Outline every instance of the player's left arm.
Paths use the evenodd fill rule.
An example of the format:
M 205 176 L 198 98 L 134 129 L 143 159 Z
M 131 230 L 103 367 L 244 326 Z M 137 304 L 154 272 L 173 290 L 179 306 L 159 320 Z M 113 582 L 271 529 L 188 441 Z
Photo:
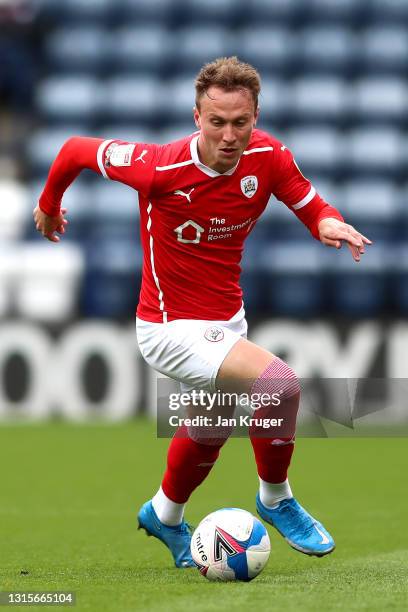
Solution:
M 355 261 L 358 262 L 365 250 L 365 245 L 373 244 L 370 240 L 351 225 L 345 222 L 340 212 L 334 207 L 325 202 L 317 192 L 308 179 L 304 177 L 297 165 L 290 151 L 284 145 L 280 150 L 276 159 L 279 173 L 279 179 L 274 189 L 274 195 L 286 205 L 308 228 L 314 237 L 327 246 L 340 249 L 343 243 L 347 244 Z

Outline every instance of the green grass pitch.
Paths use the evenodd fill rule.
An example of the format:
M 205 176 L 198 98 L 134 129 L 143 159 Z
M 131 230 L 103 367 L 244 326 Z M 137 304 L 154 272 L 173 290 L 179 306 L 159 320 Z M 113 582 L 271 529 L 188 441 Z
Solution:
M 321 520 L 335 537 L 337 549 L 325 559 L 310 558 L 291 549 L 274 530 L 270 528 L 272 550 L 269 562 L 263 573 L 251 583 L 209 583 L 195 570 L 177 570 L 164 546 L 136 529 L 136 511 L 156 490 L 162 473 L 168 441 L 156 439 L 154 426 L 145 420 L 122 425 L 86 426 L 51 424 L 0 427 L 0 591 L 76 591 L 77 598 L 76 610 L 128 612 L 136 610 L 195 611 L 260 609 L 273 610 L 408 610 L 408 498 L 406 486 L 408 459 L 406 439 L 299 439 L 291 470 L 291 483 L 297 499 Z M 188 508 L 187 519 L 194 525 L 210 511 L 227 506 L 236 506 L 255 512 L 256 474 L 249 440 L 235 439 L 229 441 L 211 475 L 193 496 Z

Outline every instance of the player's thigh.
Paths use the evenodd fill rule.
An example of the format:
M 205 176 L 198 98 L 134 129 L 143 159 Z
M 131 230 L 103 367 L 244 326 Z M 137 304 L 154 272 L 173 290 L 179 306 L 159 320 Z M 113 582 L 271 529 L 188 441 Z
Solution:
M 151 324 L 141 321 L 137 321 L 137 335 L 140 349 L 144 358 L 155 370 L 180 382 L 182 392 L 187 393 L 193 390 L 202 389 L 210 391 L 215 391 L 215 380 L 221 364 L 232 347 L 241 337 L 238 333 L 219 324 L 215 325 L 209 321 L 177 320 L 164 325 L 158 324 Z
M 238 393 L 225 394 L 221 393 L 217 394 L 217 390 L 213 392 L 207 392 L 211 397 L 211 399 L 201 398 L 198 393 L 193 403 L 193 401 L 185 407 L 185 413 L 188 418 L 193 418 L 197 416 L 207 415 L 211 417 L 213 423 L 216 423 L 219 416 L 223 418 L 229 418 L 233 416 L 235 411 L 238 399 Z
M 218 371 L 216 382 L 216 388 L 226 393 L 236 392 L 237 393 L 249 393 L 255 380 L 257 380 L 275 357 L 272 353 L 245 339 L 241 338 L 230 350 L 224 359 Z

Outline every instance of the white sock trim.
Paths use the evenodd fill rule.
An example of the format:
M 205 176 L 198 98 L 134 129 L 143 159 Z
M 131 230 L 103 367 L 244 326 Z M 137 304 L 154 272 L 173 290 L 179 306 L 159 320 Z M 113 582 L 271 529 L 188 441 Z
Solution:
M 182 522 L 184 513 L 185 504 L 176 503 L 168 498 L 160 487 L 157 493 L 152 499 L 152 505 L 160 521 L 166 525 L 171 526 L 177 526 Z
M 263 480 L 259 477 L 260 486 L 259 490 L 259 494 L 260 498 L 262 504 L 268 508 L 273 508 L 277 506 L 282 500 L 292 498 L 293 496 L 290 485 L 288 479 L 281 483 L 269 483 Z

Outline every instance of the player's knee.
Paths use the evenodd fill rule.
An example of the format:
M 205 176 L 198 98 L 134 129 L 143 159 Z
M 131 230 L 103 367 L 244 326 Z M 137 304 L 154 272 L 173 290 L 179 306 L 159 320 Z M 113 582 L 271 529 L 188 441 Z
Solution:
M 194 427 L 192 426 L 187 428 L 189 438 L 200 445 L 216 447 L 219 448 L 224 445 L 232 433 L 234 427 L 230 426 L 208 427 Z
M 263 393 L 267 394 L 271 397 L 279 397 L 280 401 L 288 399 L 300 394 L 300 384 L 297 376 L 293 369 L 285 362 L 278 357 L 275 357 L 266 368 L 254 382 L 251 390 L 251 394 L 258 393 Z

